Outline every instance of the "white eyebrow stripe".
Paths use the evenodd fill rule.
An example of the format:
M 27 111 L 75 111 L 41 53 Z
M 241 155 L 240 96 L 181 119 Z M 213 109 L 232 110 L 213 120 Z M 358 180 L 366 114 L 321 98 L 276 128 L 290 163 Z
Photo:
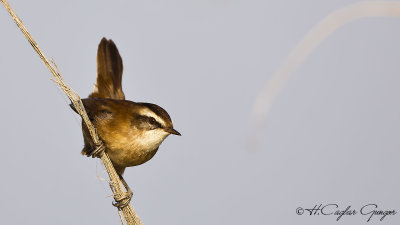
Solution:
M 146 108 L 140 110 L 139 114 L 143 116 L 152 117 L 159 123 L 164 127 L 166 126 L 166 125 L 162 118 L 160 117 L 152 111 Z

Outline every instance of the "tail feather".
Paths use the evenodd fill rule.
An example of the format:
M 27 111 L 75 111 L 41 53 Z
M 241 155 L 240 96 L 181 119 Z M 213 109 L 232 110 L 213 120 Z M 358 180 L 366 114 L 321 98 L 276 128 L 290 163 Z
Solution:
M 100 43 L 98 47 L 97 58 L 97 78 L 95 86 L 93 93 L 88 96 L 94 98 L 108 98 L 113 99 L 124 100 L 125 98 L 124 94 L 122 90 L 122 78 L 123 66 L 121 57 L 117 48 L 113 41 L 103 38 Z

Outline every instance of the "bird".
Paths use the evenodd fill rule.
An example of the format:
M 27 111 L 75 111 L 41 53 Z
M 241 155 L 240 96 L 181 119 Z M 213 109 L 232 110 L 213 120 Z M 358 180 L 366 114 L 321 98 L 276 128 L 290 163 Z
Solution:
M 98 135 L 105 145 L 105 151 L 108 155 L 127 192 L 125 199 L 131 200 L 132 192 L 123 177 L 126 167 L 138 166 L 148 161 L 155 155 L 159 148 L 161 143 L 171 134 L 181 136 L 179 132 L 174 129 L 172 121 L 167 111 L 156 104 L 140 102 L 135 102 L 126 100 L 122 87 L 122 80 L 123 66 L 122 59 L 114 42 L 111 39 L 107 40 L 104 36 L 99 43 L 97 53 L 97 77 L 93 92 L 88 97 L 81 100 L 91 122 L 96 129 Z M 84 146 L 81 153 L 86 156 L 99 157 L 99 153 L 95 151 L 97 147 L 94 143 L 86 126 L 82 120 L 82 129 L 84 142 Z M 114 204 L 118 207 L 124 207 L 121 201 Z M 71 108 L 77 113 L 72 103 Z

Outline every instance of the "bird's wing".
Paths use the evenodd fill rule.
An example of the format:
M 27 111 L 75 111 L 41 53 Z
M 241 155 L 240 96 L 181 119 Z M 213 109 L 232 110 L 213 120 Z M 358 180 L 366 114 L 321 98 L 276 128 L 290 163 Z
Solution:
M 97 78 L 95 86 L 93 93 L 88 96 L 91 98 L 107 98 L 121 100 L 126 99 L 122 90 L 122 78 L 123 66 L 121 57 L 117 48 L 113 41 L 103 38 L 100 43 L 98 47 L 97 58 Z

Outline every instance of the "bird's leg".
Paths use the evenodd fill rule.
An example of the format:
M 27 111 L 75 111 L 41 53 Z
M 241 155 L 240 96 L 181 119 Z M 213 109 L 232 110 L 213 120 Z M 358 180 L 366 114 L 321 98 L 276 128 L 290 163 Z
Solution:
M 126 190 L 126 192 L 124 196 L 118 199 L 115 199 L 116 202 L 112 204 L 116 207 L 119 208 L 123 208 L 129 204 L 133 195 L 133 193 L 131 189 L 130 188 L 127 183 L 121 175 L 119 175 L 120 179 Z
M 125 188 L 127 192 L 125 193 L 129 196 L 130 200 L 133 194 L 132 190 L 130 188 L 127 183 L 121 175 L 119 175 L 121 181 Z

